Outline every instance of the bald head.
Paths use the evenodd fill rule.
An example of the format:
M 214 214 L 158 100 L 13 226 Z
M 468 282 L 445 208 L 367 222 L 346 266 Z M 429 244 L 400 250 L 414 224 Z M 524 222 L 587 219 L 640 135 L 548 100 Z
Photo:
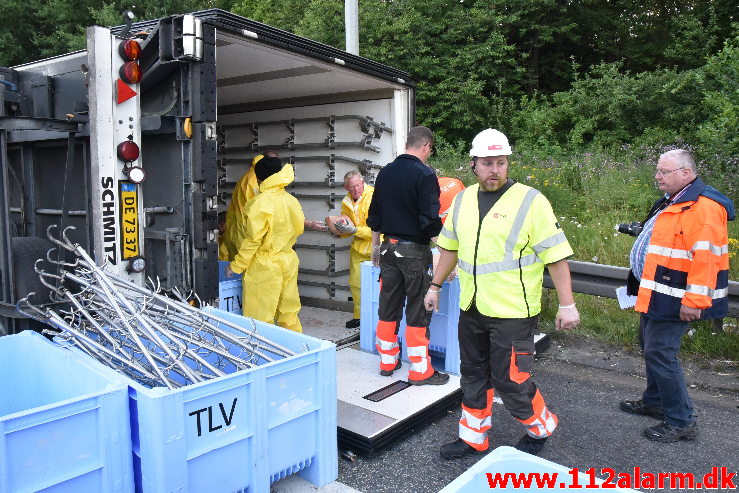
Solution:
M 656 167 L 655 179 L 660 190 L 671 196 L 681 190 L 690 183 L 697 177 L 697 172 L 695 162 L 692 156 L 688 151 L 681 149 L 676 149 L 663 153 L 660 157 Z

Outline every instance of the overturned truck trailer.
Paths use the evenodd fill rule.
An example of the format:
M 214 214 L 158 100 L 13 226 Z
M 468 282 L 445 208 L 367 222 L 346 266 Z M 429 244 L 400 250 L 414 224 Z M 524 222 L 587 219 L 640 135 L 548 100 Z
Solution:
M 344 173 L 358 168 L 371 184 L 378 169 L 397 155 L 414 120 L 414 88 L 407 73 L 220 10 L 215 9 L 112 28 L 92 27 L 87 30 L 87 50 L 0 70 L 0 217 L 1 333 L 15 332 L 31 324 L 14 309 L 18 300 L 35 290 L 34 303 L 50 302 L 49 290 L 40 283 L 33 266 L 54 245 L 46 238 L 49 225 L 74 226 L 67 234 L 115 272 L 143 284 L 147 277 L 158 278 L 163 289 L 192 290 L 202 300 L 215 301 L 219 294 L 217 214 L 227 208 L 233 187 L 256 154 L 272 149 L 295 167 L 296 181 L 288 190 L 298 198 L 308 220 L 340 213 Z M 306 231 L 296 246 L 300 260 L 299 290 L 305 304 L 350 310 L 348 239 L 336 239 L 324 233 Z

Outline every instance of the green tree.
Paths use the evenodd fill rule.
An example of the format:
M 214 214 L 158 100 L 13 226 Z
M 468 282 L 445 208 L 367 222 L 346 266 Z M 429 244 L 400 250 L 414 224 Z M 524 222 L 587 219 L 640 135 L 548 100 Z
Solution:
M 33 35 L 40 27 L 36 13 L 41 7 L 41 0 L 29 0 L 25 2 L 19 2 L 15 0 L 0 0 L 0 41 L 0 66 L 9 66 L 40 58 L 40 53 L 33 43 Z

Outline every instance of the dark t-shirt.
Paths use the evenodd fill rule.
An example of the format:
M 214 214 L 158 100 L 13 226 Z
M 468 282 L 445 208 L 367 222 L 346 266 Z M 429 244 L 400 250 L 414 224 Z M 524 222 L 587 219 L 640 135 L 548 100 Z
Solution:
M 498 190 L 490 192 L 484 191 L 481 188 L 478 192 L 479 222 L 482 223 L 482 221 L 489 211 L 500 198 L 515 182 L 509 178 L 505 184 Z
M 375 184 L 375 188 L 366 223 L 373 231 L 382 233 L 387 236 L 420 244 L 429 244 L 430 239 L 438 235 L 442 226 L 439 214 L 440 203 L 439 198 L 440 191 L 435 171 L 416 157 L 404 153 L 379 171 Z

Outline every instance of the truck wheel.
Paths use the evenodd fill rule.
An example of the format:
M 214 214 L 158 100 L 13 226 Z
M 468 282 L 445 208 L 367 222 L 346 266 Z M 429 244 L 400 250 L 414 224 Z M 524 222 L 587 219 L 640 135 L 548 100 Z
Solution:
M 23 298 L 30 292 L 34 292 L 37 294 L 30 300 L 32 304 L 43 304 L 51 301 L 50 294 L 50 290 L 43 285 L 40 280 L 34 269 L 34 264 L 39 258 L 46 259 L 46 254 L 49 249 L 54 248 L 54 245 L 46 239 L 37 237 L 13 237 L 11 240 L 11 245 L 13 264 L 14 280 L 16 300 Z

